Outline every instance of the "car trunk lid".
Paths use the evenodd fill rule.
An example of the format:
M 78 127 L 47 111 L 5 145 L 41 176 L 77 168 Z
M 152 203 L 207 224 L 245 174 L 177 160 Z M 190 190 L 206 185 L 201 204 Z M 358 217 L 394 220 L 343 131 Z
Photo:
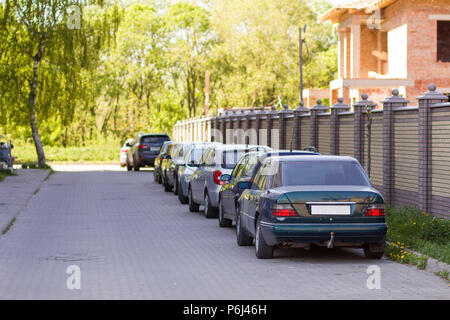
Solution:
M 383 199 L 377 190 L 371 187 L 359 186 L 295 186 L 279 188 L 283 191 L 278 200 L 279 203 L 290 203 L 300 217 L 314 217 L 319 218 L 333 216 L 345 218 L 347 217 L 364 216 L 370 205 L 378 203 L 383 203 Z

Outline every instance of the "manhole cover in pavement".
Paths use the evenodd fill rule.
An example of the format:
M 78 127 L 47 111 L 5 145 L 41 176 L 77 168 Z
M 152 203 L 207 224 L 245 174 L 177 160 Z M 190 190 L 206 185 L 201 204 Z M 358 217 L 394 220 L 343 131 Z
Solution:
M 56 255 L 47 257 L 46 260 L 60 261 L 65 262 L 87 261 L 97 260 L 101 257 L 95 256 L 97 255 L 83 254 L 59 254 L 61 255 Z

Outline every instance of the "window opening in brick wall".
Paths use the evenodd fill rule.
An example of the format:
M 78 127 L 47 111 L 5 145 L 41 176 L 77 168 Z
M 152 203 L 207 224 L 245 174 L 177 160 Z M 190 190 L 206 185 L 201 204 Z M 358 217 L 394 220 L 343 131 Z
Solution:
M 437 60 L 443 62 L 450 62 L 450 21 L 437 21 Z

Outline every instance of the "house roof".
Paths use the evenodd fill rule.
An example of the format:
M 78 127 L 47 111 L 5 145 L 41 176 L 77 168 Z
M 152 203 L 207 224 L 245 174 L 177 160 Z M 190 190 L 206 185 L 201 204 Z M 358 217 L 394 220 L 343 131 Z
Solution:
M 364 10 L 366 13 L 370 13 L 377 9 L 381 9 L 388 6 L 398 0 L 343 0 L 340 4 L 335 6 L 326 12 L 319 16 L 319 21 L 322 22 L 329 20 L 333 22 L 338 22 L 340 16 L 346 13 L 352 13 L 358 11 Z

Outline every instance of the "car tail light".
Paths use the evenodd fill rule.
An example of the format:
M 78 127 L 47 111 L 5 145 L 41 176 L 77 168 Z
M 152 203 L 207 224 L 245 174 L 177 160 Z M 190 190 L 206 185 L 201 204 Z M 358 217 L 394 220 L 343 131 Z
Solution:
M 143 149 L 148 147 L 144 144 L 139 144 L 138 148 Z
M 369 206 L 369 207 L 366 211 L 365 216 L 379 217 L 384 216 L 385 216 L 385 209 L 383 205 L 371 205 L 373 206 Z
M 298 215 L 294 208 L 289 204 L 276 204 L 272 209 L 272 216 L 275 217 L 291 217 L 298 216 Z
M 225 182 L 221 180 L 220 181 L 220 176 L 221 178 L 222 174 L 220 170 L 217 170 L 213 172 L 213 179 L 214 183 L 218 185 L 222 185 L 226 183 Z

